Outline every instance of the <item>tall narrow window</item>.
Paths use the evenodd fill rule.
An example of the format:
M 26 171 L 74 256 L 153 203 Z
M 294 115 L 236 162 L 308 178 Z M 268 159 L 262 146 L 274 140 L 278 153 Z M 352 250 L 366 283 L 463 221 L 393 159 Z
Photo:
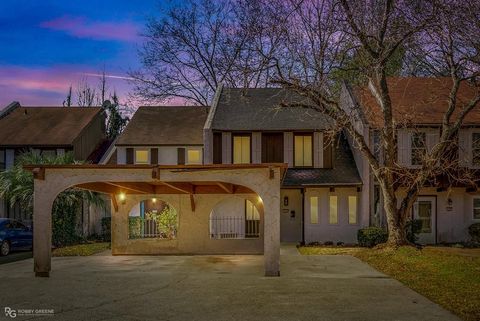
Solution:
M 312 135 L 295 135 L 294 144 L 294 163 L 296 167 L 308 167 L 312 166 L 313 162 Z
M 349 220 L 349 224 L 357 224 L 357 205 L 358 207 L 357 200 L 357 196 L 348 196 L 348 207 L 349 205 L 348 211 L 349 215 L 348 220 Z
M 332 224 L 338 224 L 338 197 L 336 196 L 330 196 L 329 199 L 329 223 Z
M 318 206 L 318 197 L 310 197 L 310 223 L 313 224 L 318 224 L 319 220 L 318 213 L 319 215 Z
M 233 163 L 236 164 L 247 164 L 251 162 L 251 149 L 250 136 L 244 135 L 234 135 L 233 138 Z
M 476 166 L 480 166 L 480 133 L 473 133 L 472 136 L 472 164 Z
M 424 132 L 413 132 L 411 138 L 411 164 L 414 165 L 421 165 L 425 156 L 426 156 L 427 151 L 426 144 L 426 133 Z
M 246 200 L 245 205 L 245 237 L 250 238 L 254 237 L 258 237 L 260 233 L 260 215 L 256 207 L 250 200 Z
M 149 164 L 149 151 L 146 149 L 136 149 L 135 152 L 135 164 Z
M 480 198 L 474 198 L 473 201 L 473 219 L 478 220 L 480 220 Z

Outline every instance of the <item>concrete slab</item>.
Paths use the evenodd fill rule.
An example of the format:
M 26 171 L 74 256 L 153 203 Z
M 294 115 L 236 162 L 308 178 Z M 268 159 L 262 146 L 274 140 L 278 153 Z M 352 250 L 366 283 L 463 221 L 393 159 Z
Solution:
M 460 320 L 447 311 L 394 280 L 378 272 L 354 257 L 348 256 L 301 256 L 291 247 L 283 247 L 281 259 L 281 278 L 263 277 L 263 256 L 99 256 L 53 258 L 51 278 L 34 278 L 32 269 L 33 263 L 32 259 L 0 265 L 0 300 L 1 318 L 8 319 L 3 312 L 5 307 L 16 309 L 54 309 L 55 316 L 36 317 L 35 320 L 327 320 Z

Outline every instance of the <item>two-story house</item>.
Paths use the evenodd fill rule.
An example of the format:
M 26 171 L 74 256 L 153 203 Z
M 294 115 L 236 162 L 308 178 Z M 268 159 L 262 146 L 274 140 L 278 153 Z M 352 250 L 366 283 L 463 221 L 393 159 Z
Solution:
M 53 156 L 72 152 L 76 160 L 80 160 L 94 163 L 98 161 L 98 151 L 105 143 L 105 115 L 102 108 L 88 107 L 23 107 L 17 102 L 13 102 L 1 111 L 0 116 L 0 170 L 10 169 L 14 164 L 16 157 L 22 153 L 31 150 L 40 154 Z M 30 220 L 17 204 L 12 207 L 5 200 L 0 207 L 0 217 L 7 217 L 25 221 Z M 91 217 L 86 211 L 83 221 L 84 229 L 89 230 L 88 224 L 97 224 L 98 220 Z M 96 232 L 100 232 L 98 227 Z
M 204 127 L 205 164 L 238 164 L 283 163 L 288 164 L 281 191 L 281 240 L 289 242 L 340 242 L 355 243 L 358 229 L 369 224 L 368 210 L 363 209 L 369 205 L 361 200 L 362 183 L 350 148 L 344 136 L 330 137 L 328 133 L 332 124 L 330 119 L 322 114 L 313 110 L 281 106 L 300 98 L 282 89 L 269 88 L 255 89 L 236 89 L 220 87 L 217 91 Z M 226 212 L 235 217 L 248 216 L 248 206 L 232 203 Z
M 394 119 L 398 125 L 397 137 L 398 155 L 398 164 L 414 169 L 421 164 L 423 155 L 439 141 L 440 128 L 444 114 L 447 109 L 448 96 L 452 85 L 450 78 L 390 78 L 388 81 L 393 110 Z M 474 186 L 446 185 L 439 181 L 437 186 L 430 186 L 422 189 L 413 210 L 412 218 L 422 220 L 422 228 L 419 242 L 431 244 L 445 242 L 449 243 L 469 240 L 467 228 L 475 222 L 480 222 L 480 193 Z M 383 125 L 382 111 L 367 87 L 352 88 L 346 84 L 343 88 L 342 97 L 342 106 L 354 114 L 357 120 L 357 129 L 362 132 L 373 147 L 379 144 L 379 132 Z M 468 116 L 459 132 L 458 143 L 458 160 L 461 166 L 473 169 L 480 169 L 480 108 L 475 108 Z M 385 225 L 385 221 L 380 190 L 372 177 L 369 166 L 357 150 L 354 150 L 355 157 L 365 187 L 363 191 L 365 199 L 369 199 L 372 225 Z M 464 83 L 458 93 L 458 104 L 461 105 L 470 101 L 478 89 Z M 382 153 L 381 148 L 374 147 L 377 156 L 381 161 Z M 403 191 L 400 187 L 399 193 L 400 199 Z M 456 118 L 459 113 L 454 113 L 452 119 Z
M 149 106 L 147 107 L 139 107 L 123 132 L 114 143 L 114 147 L 104 158 L 104 163 L 113 164 L 162 165 L 196 165 L 203 164 L 203 126 L 208 114 L 208 108 L 196 106 Z M 144 217 L 146 212 L 153 210 L 158 210 L 162 203 L 150 198 L 137 204 L 129 215 Z

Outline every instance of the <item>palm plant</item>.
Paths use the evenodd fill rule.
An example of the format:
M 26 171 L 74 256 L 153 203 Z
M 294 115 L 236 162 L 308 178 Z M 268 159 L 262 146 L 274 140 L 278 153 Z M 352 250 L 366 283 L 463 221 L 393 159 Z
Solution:
M 33 211 L 33 202 L 34 186 L 32 173 L 23 169 L 23 166 L 27 164 L 53 164 L 57 165 L 66 164 L 80 164 L 81 162 L 75 160 L 71 152 L 62 155 L 52 156 L 43 155 L 31 151 L 27 151 L 18 157 L 14 166 L 7 170 L 0 173 L 0 198 L 7 200 L 11 206 L 17 204 L 32 217 Z M 64 245 L 74 242 L 80 238 L 76 233 L 76 216 L 81 208 L 83 201 L 100 208 L 105 208 L 105 201 L 98 193 L 74 188 L 69 188 L 58 195 L 53 205 L 52 215 L 53 217 L 53 240 L 55 245 Z

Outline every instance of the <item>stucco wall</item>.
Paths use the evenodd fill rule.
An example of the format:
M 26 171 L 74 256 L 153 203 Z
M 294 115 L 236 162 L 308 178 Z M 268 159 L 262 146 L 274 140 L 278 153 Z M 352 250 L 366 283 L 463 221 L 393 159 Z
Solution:
M 329 188 L 308 188 L 305 192 L 305 243 L 316 242 L 327 242 L 325 241 L 352 243 L 357 243 L 357 231 L 363 227 L 368 226 L 368 212 L 361 211 L 361 197 L 356 188 L 337 188 L 331 193 Z M 329 224 L 329 196 L 338 196 L 338 224 Z M 351 224 L 348 221 L 348 196 L 357 196 L 357 224 Z M 317 224 L 312 224 L 310 218 L 311 213 L 310 198 L 313 196 L 318 197 L 319 214 Z
M 137 254 L 263 254 L 263 209 L 257 195 L 244 196 L 256 204 L 261 216 L 260 229 L 260 237 L 255 239 L 210 239 L 210 214 L 213 208 L 220 202 L 227 205 L 221 207 L 227 216 L 226 210 L 231 209 L 236 216 L 240 210 L 234 208 L 240 203 L 244 203 L 244 199 L 232 195 L 224 194 L 219 195 L 213 194 L 195 195 L 195 212 L 191 211 L 190 195 L 176 195 L 128 196 L 126 204 L 119 204 L 119 211 L 112 216 L 112 255 Z M 128 239 L 128 225 L 127 221 L 128 213 L 141 201 L 153 197 L 166 202 L 177 209 L 179 222 L 177 238 L 173 240 L 157 239 Z

